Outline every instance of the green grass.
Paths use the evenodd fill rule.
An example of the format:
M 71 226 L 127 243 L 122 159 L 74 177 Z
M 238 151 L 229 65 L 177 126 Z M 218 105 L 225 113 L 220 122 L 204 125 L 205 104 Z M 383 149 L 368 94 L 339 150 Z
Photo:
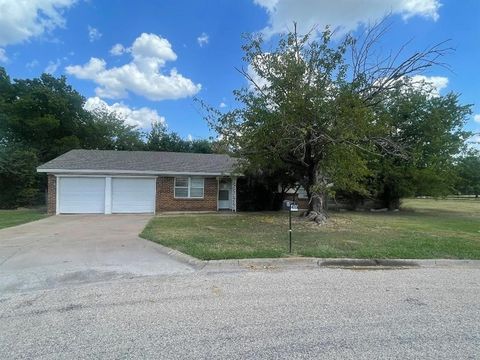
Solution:
M 8 227 L 14 226 L 44 218 L 49 215 L 46 214 L 44 209 L 34 208 L 32 209 L 28 209 L 6 210 L 0 210 L 0 229 Z
M 471 199 L 451 200 L 417 199 L 408 199 L 403 202 L 403 211 L 384 213 L 358 212 L 332 212 L 327 226 L 321 227 L 296 216 L 293 220 L 293 248 L 295 256 L 371 258 L 439 258 L 480 259 L 480 200 Z M 288 256 L 288 212 L 271 212 L 266 213 L 210 214 L 188 215 L 160 215 L 151 220 L 142 233 L 143 237 L 202 259 L 248 258 L 279 257 Z

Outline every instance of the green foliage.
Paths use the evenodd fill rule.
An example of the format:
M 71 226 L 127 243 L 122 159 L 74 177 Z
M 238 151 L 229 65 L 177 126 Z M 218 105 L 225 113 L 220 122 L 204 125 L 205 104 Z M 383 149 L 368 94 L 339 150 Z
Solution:
M 478 197 L 480 194 L 480 151 L 476 150 L 470 150 L 469 152 L 459 159 L 456 168 L 458 177 L 457 180 L 456 189 L 461 193 L 467 195 L 474 195 Z
M 452 193 L 456 179 L 454 168 L 455 156 L 464 149 L 465 141 L 470 135 L 463 127 L 470 112 L 470 106 L 459 105 L 458 95 L 451 93 L 444 96 L 433 96 L 429 91 L 412 87 L 399 89 L 392 93 L 389 102 L 385 103 L 382 112 L 382 118 L 390 130 L 388 140 L 401 145 L 406 156 L 401 158 L 385 153 L 369 165 L 376 175 L 376 193 L 382 200 L 385 207 L 398 208 L 400 198 L 415 195 L 444 196 Z
M 197 140 L 198 139 L 190 140 L 182 139 L 176 132 L 168 132 L 165 125 L 159 122 L 152 124 L 152 128 L 147 135 L 146 142 L 146 149 L 152 151 L 188 152 L 193 153 L 214 153 L 214 143 L 208 140 L 203 139 Z
M 370 144 L 360 144 L 377 130 L 373 120 L 373 111 L 361 105 L 361 99 L 351 88 L 346 80 L 347 66 L 344 60 L 347 47 L 352 43 L 348 37 L 336 47 L 331 47 L 331 33 L 327 29 L 320 40 L 311 41 L 308 36 L 300 37 L 294 32 L 279 40 L 277 48 L 267 52 L 263 51 L 263 41 L 261 37 L 251 37 L 243 48 L 245 52 L 244 60 L 262 81 L 259 81 L 248 72 L 243 72 L 250 82 L 250 87 L 234 91 L 236 98 L 244 107 L 209 119 L 214 127 L 247 162 L 250 169 L 265 169 L 269 172 L 283 172 L 292 174 L 309 194 L 326 194 L 333 182 L 337 188 L 353 188 L 363 191 L 361 180 L 368 172 L 365 160 L 361 157 L 362 147 L 369 148 Z
M 12 208 L 31 204 L 36 198 L 38 194 L 38 181 L 35 168 L 39 165 L 38 160 L 35 152 L 31 150 L 26 149 L 22 146 L 16 145 L 5 146 L 5 145 L 0 146 L 0 208 Z
M 90 114 L 83 108 L 84 98 L 67 84 L 65 77 L 56 78 L 44 73 L 39 79 L 15 80 L 11 84 L 8 78 L 3 77 L 2 85 L 7 91 L 1 95 L 0 108 L 2 119 L 0 126 L 0 132 L 4 141 L 11 143 L 19 143 L 28 148 L 36 150 L 40 162 L 46 161 L 71 149 L 83 146 L 85 139 L 88 135 L 87 127 L 93 120 Z
M 89 124 L 88 133 L 83 148 L 94 148 L 106 150 L 143 150 L 145 146 L 142 137 L 141 131 L 135 126 L 126 124 L 125 119 L 121 118 L 118 114 L 104 109 L 100 108 L 95 110 L 91 113 L 93 121 Z
M 317 210 L 326 203 L 323 199 L 336 193 L 349 194 L 355 197 L 380 197 L 388 207 L 398 207 L 401 196 L 419 194 L 439 196 L 451 192 L 454 183 L 452 173 L 454 156 L 461 151 L 469 134 L 463 128 L 471 107 L 459 104 L 458 95 L 452 93 L 445 96 L 439 96 L 425 84 L 420 86 L 411 82 L 411 75 L 435 64 L 437 58 L 446 51 L 439 46 L 433 46 L 430 50 L 416 53 L 404 61 L 397 62 L 399 55 L 381 60 L 377 54 L 369 54 L 385 29 L 375 26 L 367 31 L 367 38 L 361 43 L 349 36 L 333 42 L 331 31 L 327 28 L 319 39 L 312 40 L 309 34 L 300 37 L 295 30 L 281 38 L 277 46 L 265 52 L 262 36 L 250 36 L 243 48 L 248 69 L 239 71 L 249 80 L 249 86 L 234 91 L 234 95 L 242 107 L 223 114 L 210 107 L 207 120 L 235 152 L 247 160 L 247 170 L 289 175 L 304 187 L 310 198 L 311 210 Z

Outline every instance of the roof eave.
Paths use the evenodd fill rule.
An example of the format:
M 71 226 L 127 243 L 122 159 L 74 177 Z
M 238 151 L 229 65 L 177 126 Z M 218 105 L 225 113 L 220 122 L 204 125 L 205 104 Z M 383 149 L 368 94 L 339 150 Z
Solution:
M 64 174 L 77 174 L 81 175 L 96 174 L 118 174 L 147 175 L 186 175 L 209 176 L 241 176 L 243 175 L 230 172 L 191 172 L 193 171 L 185 172 L 160 171 L 152 170 L 129 170 L 107 169 L 67 169 L 45 168 L 37 168 L 37 172 L 41 173 Z

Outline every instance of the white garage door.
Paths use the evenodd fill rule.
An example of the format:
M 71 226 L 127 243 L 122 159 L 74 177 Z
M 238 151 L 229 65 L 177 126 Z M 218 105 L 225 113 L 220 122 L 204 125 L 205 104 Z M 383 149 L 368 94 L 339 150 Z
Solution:
M 153 213 L 155 209 L 155 179 L 149 178 L 112 178 L 112 213 Z
M 91 177 L 61 177 L 58 179 L 59 183 L 59 192 L 58 196 L 59 202 L 59 213 L 104 213 L 105 207 L 105 178 Z

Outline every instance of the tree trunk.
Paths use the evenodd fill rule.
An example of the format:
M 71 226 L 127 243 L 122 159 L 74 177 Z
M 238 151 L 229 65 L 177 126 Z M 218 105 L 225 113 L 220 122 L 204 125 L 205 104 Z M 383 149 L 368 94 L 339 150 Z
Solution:
M 397 192 L 394 185 L 385 184 L 387 185 L 384 185 L 384 189 L 383 193 L 381 197 L 383 206 L 384 208 L 388 208 L 388 210 L 394 210 L 399 209 L 400 205 L 400 197 L 396 194 L 398 194 L 398 190 Z
M 400 207 L 400 202 L 401 204 L 400 198 L 393 198 L 395 199 L 390 199 L 387 206 L 388 210 L 392 211 L 393 210 L 398 210 Z
M 314 221 L 320 225 L 326 224 L 328 216 L 326 209 L 325 200 L 325 196 L 321 194 L 315 194 L 310 197 L 308 214 L 307 212 L 306 216 L 308 220 Z
M 318 170 L 313 173 L 313 179 L 309 184 L 307 192 L 309 196 L 309 208 L 306 216 L 308 220 L 314 221 L 320 225 L 326 224 L 328 218 L 327 209 L 327 193 L 326 195 L 327 183 L 326 178 Z

